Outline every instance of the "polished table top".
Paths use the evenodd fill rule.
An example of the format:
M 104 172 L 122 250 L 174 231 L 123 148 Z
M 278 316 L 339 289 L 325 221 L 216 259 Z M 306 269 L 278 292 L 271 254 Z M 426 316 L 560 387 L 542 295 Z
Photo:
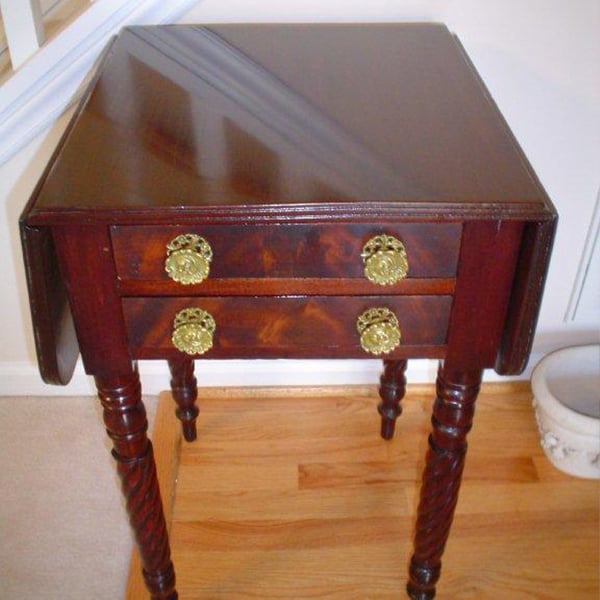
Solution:
M 329 205 L 342 204 L 346 210 L 401 210 L 404 215 L 502 216 L 548 217 L 549 203 L 518 146 L 456 38 L 442 25 L 413 24 L 357 26 L 336 25 L 188 26 L 136 27 L 125 30 L 107 51 L 102 69 L 35 200 L 30 217 L 42 220 L 54 212 L 92 210 L 208 208 L 254 216 L 273 212 L 270 205 L 292 205 L 295 215 L 321 215 Z

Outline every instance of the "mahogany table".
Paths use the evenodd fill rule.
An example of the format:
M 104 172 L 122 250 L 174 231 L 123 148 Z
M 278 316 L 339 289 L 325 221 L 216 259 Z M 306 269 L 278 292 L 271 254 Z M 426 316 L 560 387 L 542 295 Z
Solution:
M 196 438 L 196 384 L 193 361 L 198 358 L 382 358 L 381 396 L 382 438 L 391 439 L 405 389 L 405 367 L 408 358 L 441 359 L 407 591 L 411 599 L 433 598 L 458 493 L 477 393 L 485 367 L 507 375 L 521 372 L 528 360 L 556 223 L 555 211 L 457 39 L 440 24 L 343 25 L 148 26 L 125 29 L 110 46 L 23 214 L 21 228 L 39 366 L 46 382 L 67 384 L 79 352 L 87 373 L 95 378 L 132 525 L 140 550 L 147 586 L 153 599 L 176 599 L 175 578 L 136 364 L 137 359 L 167 359 L 172 375 L 171 385 L 187 441 Z

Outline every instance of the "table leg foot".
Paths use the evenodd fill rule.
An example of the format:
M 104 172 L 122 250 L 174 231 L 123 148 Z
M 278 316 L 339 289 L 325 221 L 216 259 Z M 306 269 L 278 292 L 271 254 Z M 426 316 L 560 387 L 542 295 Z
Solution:
M 142 573 L 147 589 L 150 591 L 152 600 L 178 600 L 178 594 L 174 587 L 174 573 L 172 564 L 163 572 L 149 573 L 143 570 Z M 173 590 L 171 591 L 163 592 L 166 590 Z
M 177 598 L 174 569 L 170 557 L 170 550 L 167 530 L 159 488 L 152 446 L 147 437 L 147 426 L 146 411 L 141 399 L 141 389 L 137 369 L 123 376 L 95 376 L 99 397 L 103 407 L 103 415 L 107 432 L 113 443 L 112 454 L 115 458 L 130 521 L 139 549 L 145 582 L 153 600 L 173 600 Z
M 199 409 L 196 404 L 197 396 L 197 383 L 194 373 L 194 363 L 193 359 L 183 358 L 176 360 L 169 360 L 168 363 L 171 375 L 171 388 L 173 396 L 177 404 L 176 415 L 182 423 L 182 429 L 185 440 L 189 442 L 193 441 L 197 438 L 196 419 L 199 413 Z
M 380 378 L 380 383 L 379 392 L 381 400 L 378 406 L 378 411 L 381 416 L 381 437 L 387 440 L 392 439 L 394 435 L 396 419 L 402 413 L 401 401 L 405 394 L 406 390 L 406 382 L 405 373 L 407 365 L 407 360 L 384 360 L 384 370 Z
M 441 562 L 434 566 L 430 567 L 426 565 L 420 565 L 416 564 L 413 557 L 411 561 L 409 571 L 410 579 L 406 587 L 408 595 L 412 600 L 430 600 L 436 596 L 435 584 L 439 579 L 441 568 Z
M 409 596 L 414 599 L 429 599 L 435 597 L 435 585 L 439 578 L 441 570 L 441 559 L 450 530 L 458 497 L 467 447 L 466 437 L 472 425 L 475 403 L 481 381 L 482 370 L 466 371 L 453 370 L 440 365 L 437 381 L 437 396 L 434 406 L 432 420 L 433 429 L 429 439 L 429 445 L 423 477 L 417 517 L 414 550 L 410 565 L 407 589 Z

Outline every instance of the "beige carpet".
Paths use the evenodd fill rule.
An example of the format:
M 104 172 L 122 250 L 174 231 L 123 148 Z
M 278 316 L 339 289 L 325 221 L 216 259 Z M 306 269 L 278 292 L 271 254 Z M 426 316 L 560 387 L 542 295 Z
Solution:
M 92 397 L 45 398 L 39 397 L 2 397 L 0 401 L 0 600 L 116 600 L 123 597 L 127 578 L 132 543 L 110 451 L 110 445 L 105 435 L 98 401 Z M 151 422 L 156 409 L 156 398 L 144 398 Z

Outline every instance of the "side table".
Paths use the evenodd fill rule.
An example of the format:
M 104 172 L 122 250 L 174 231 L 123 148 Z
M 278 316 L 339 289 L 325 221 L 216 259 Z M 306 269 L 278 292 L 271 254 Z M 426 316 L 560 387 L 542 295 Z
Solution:
M 530 351 L 556 224 L 556 212 L 455 36 L 442 25 L 295 25 L 149 26 L 124 29 L 111 44 L 20 220 L 40 372 L 47 383 L 68 384 L 79 353 L 87 373 L 95 378 L 149 592 L 155 600 L 176 599 L 175 579 L 136 363 L 140 359 L 168 360 L 173 394 L 186 440 L 196 439 L 197 393 L 193 362 L 198 358 L 383 358 L 380 392 L 381 437 L 391 439 L 405 392 L 405 371 L 408 358 L 440 359 L 439 374 L 407 590 L 411 599 L 433 599 L 457 498 L 476 399 L 484 368 L 511 375 L 523 371 Z

